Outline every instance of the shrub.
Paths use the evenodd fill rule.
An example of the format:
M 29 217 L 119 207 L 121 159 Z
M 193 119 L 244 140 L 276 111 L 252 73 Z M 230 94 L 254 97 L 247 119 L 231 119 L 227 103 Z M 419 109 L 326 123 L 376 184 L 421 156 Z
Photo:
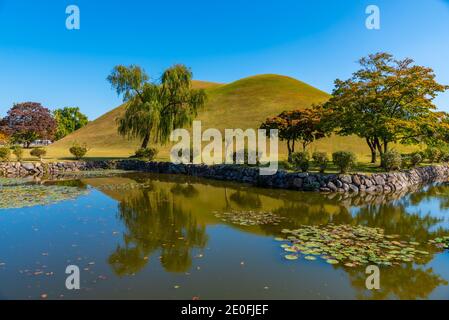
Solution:
M 81 159 L 87 154 L 88 150 L 87 146 L 86 144 L 80 145 L 78 143 L 74 143 L 72 147 L 69 149 L 70 153 L 74 156 L 76 160 L 80 160 Z
M 310 163 L 309 165 L 310 159 L 309 155 L 307 152 L 303 151 L 304 152 L 297 152 L 292 154 L 291 157 L 291 161 L 293 165 L 294 165 L 296 169 L 300 169 L 303 172 L 307 172 L 309 168 Z
M 449 162 L 449 152 L 445 151 L 444 153 L 443 151 L 440 159 L 440 161 L 445 162 Z
M 350 152 L 343 151 L 339 151 L 332 154 L 332 159 L 334 164 L 340 169 L 340 173 L 346 173 L 352 169 L 355 166 L 356 162 L 356 157 L 354 153 Z
M 425 158 L 429 160 L 432 163 L 438 162 L 440 159 L 442 154 L 440 150 L 438 148 L 432 147 L 428 147 L 424 152 Z
M 30 154 L 31 156 L 39 158 L 41 160 L 46 155 L 47 151 L 43 148 L 36 147 L 38 148 L 33 148 L 30 152 Z
M 11 151 L 8 147 L 4 146 L 2 147 L 0 147 L 0 160 L 3 161 L 9 161 L 10 157 Z
M 326 153 L 324 152 L 314 152 L 312 156 L 314 162 L 319 168 L 320 173 L 324 173 L 327 167 L 328 162 L 328 158 Z
M 152 161 L 155 157 L 157 155 L 158 151 L 156 148 L 151 148 L 142 148 L 138 149 L 135 153 L 135 158 L 144 159 L 149 160 L 147 161 Z
M 14 155 L 19 162 L 22 161 L 23 157 L 24 150 L 23 149 L 21 146 L 17 146 L 17 145 L 11 148 Z
M 253 162 L 255 158 L 256 162 L 257 163 L 250 163 L 253 165 L 258 165 L 259 163 L 258 155 L 256 151 L 252 150 L 248 150 L 248 148 L 246 147 L 242 150 L 241 151 L 240 156 L 241 158 L 241 153 L 243 153 L 243 159 L 239 158 L 238 156 L 239 156 L 238 152 L 233 152 L 232 156 L 233 158 L 234 163 L 241 163 L 242 159 L 243 160 L 243 164 L 247 164 L 246 165 L 250 164 L 249 161 L 250 157 L 252 158 L 252 162 Z
M 390 150 L 382 154 L 382 165 L 385 170 L 390 171 L 395 170 L 399 170 L 401 167 L 403 160 L 401 154 L 394 150 Z
M 409 156 L 411 166 L 414 167 L 418 166 L 423 160 L 423 157 L 421 153 L 419 152 L 415 152 L 411 154 L 410 157 Z

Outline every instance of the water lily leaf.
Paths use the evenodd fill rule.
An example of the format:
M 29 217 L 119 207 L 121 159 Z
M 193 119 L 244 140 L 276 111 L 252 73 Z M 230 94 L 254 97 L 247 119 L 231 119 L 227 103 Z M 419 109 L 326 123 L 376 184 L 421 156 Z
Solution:
M 312 261 L 316 260 L 316 257 L 314 256 L 305 256 L 304 259 Z

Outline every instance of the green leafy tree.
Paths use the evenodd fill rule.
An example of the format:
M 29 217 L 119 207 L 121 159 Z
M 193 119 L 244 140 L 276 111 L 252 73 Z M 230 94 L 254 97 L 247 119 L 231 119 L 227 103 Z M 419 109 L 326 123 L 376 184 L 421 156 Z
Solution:
M 108 79 L 119 95 L 123 95 L 124 100 L 127 104 L 125 114 L 118 119 L 118 134 L 132 138 L 140 138 L 142 142 L 141 148 L 146 148 L 152 138 L 155 142 L 167 143 L 172 130 L 189 125 L 196 116 L 198 111 L 206 103 L 206 95 L 204 91 L 191 88 L 192 72 L 183 65 L 175 65 L 166 70 L 162 75 L 160 83 L 150 82 L 147 74 L 139 66 L 116 66 Z
M 83 127 L 89 123 L 87 116 L 80 112 L 80 109 L 77 107 L 65 107 L 65 108 L 54 110 L 53 115 L 57 123 L 57 127 L 55 135 L 55 139 L 58 140 L 63 138 L 73 132 Z
M 433 101 L 437 94 L 446 91 L 449 87 L 437 83 L 433 69 L 415 65 L 412 59 L 397 60 L 387 53 L 379 53 L 370 55 L 359 60 L 362 69 L 355 72 L 350 79 L 344 81 L 337 79 L 335 83 L 335 88 L 329 101 L 324 104 L 324 108 L 331 112 L 326 121 L 333 123 L 339 135 L 350 135 L 354 134 L 365 139 L 371 151 L 372 163 L 376 162 L 377 152 L 381 155 L 387 151 L 390 143 L 398 143 L 411 144 L 418 143 L 435 136 L 439 131 L 441 122 L 438 115 L 433 112 L 436 108 Z
M 302 109 L 289 111 L 285 111 L 275 117 L 269 118 L 261 125 L 261 129 L 277 129 L 279 138 L 282 141 L 286 141 L 287 145 L 289 162 L 292 160 L 292 155 L 295 151 L 295 144 L 298 140 L 302 145 L 303 151 L 306 151 L 307 147 L 313 142 L 330 134 L 330 130 L 325 127 L 321 121 L 322 117 L 322 110 L 319 106 L 308 109 Z M 268 130 L 266 134 L 270 134 Z

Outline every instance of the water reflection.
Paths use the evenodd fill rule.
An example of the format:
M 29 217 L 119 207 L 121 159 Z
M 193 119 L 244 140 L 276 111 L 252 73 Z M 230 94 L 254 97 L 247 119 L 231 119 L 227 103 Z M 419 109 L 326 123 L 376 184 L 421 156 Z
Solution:
M 185 196 L 189 197 L 195 194 L 193 187 L 178 186 L 169 190 L 161 189 L 153 185 L 126 194 L 125 198 L 119 203 L 119 219 L 122 220 L 127 230 L 123 237 L 124 245 L 119 245 L 108 260 L 116 274 L 120 276 L 133 274 L 139 271 L 146 265 L 150 255 L 160 250 L 160 260 L 166 271 L 173 272 L 186 272 L 191 267 L 191 252 L 194 247 L 203 248 L 207 241 L 205 226 L 198 225 L 192 213 L 184 210 L 179 202 L 174 201 L 173 194 L 180 192 Z
M 440 275 L 436 274 L 432 268 L 421 266 L 414 266 L 411 264 L 406 264 L 400 267 L 384 269 L 381 272 L 381 286 L 379 290 L 366 290 L 365 280 L 367 276 L 363 270 L 347 270 L 352 287 L 356 290 L 356 299 L 373 299 L 377 300 L 388 299 L 399 299 L 408 300 L 425 299 L 439 286 L 449 284 Z
M 188 272 L 192 264 L 192 257 L 195 248 L 205 248 L 208 241 L 207 226 L 215 224 L 227 224 L 231 227 L 242 231 L 274 237 L 280 235 L 283 228 L 294 229 L 304 225 L 343 224 L 362 225 L 384 229 L 386 234 L 396 234 L 404 238 L 426 244 L 429 239 L 449 234 L 445 219 L 437 216 L 419 205 L 426 201 L 437 202 L 441 211 L 449 210 L 448 186 L 442 185 L 432 186 L 410 194 L 370 195 L 351 197 L 343 195 L 325 195 L 253 188 L 236 184 L 157 175 L 141 176 L 126 175 L 126 179 L 138 183 L 140 187 L 122 191 L 120 196 L 115 195 L 119 201 L 119 209 L 118 214 L 126 229 L 122 242 L 109 257 L 109 263 L 116 274 L 120 276 L 136 274 L 149 263 L 155 263 L 158 259 L 167 272 Z M 418 264 L 406 263 L 399 267 L 390 267 L 383 269 L 381 291 L 368 291 L 365 287 L 366 274 L 364 268 L 353 269 L 340 266 L 328 267 L 343 270 L 348 274 L 350 284 L 358 299 L 384 299 L 388 298 L 411 299 L 421 299 L 427 297 L 438 287 L 449 283 L 427 265 L 438 251 L 434 250 Z M 214 216 L 213 212 L 223 212 L 231 210 L 258 210 L 261 209 L 277 214 L 283 218 L 279 224 L 267 224 L 256 226 L 243 226 L 221 221 Z

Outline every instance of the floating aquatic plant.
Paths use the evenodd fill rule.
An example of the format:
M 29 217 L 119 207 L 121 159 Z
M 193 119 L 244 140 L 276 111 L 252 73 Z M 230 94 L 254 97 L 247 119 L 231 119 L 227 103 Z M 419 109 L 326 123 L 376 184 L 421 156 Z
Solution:
M 254 211 L 232 211 L 230 212 L 215 212 L 215 216 L 223 221 L 239 225 L 246 226 L 263 225 L 270 224 L 277 225 L 283 218 L 279 216 L 270 212 Z
M 30 207 L 40 205 L 45 205 L 75 198 L 83 194 L 87 194 L 88 190 L 75 187 L 71 187 L 54 185 L 45 186 L 43 185 L 19 185 L 13 186 L 0 187 L 0 209 Z
M 107 169 L 103 170 L 95 170 L 73 171 L 68 171 L 60 173 L 60 176 L 77 177 L 89 178 L 96 177 L 113 176 L 131 172 L 132 171 L 128 171 L 116 169 Z
M 25 184 L 30 182 L 32 180 L 25 178 L 8 178 L 0 177 L 0 187 L 8 186 L 12 186 Z
M 316 260 L 318 256 L 327 263 L 332 265 L 341 264 L 347 267 L 355 267 L 368 264 L 374 264 L 386 266 L 398 265 L 405 262 L 412 262 L 416 260 L 421 256 L 429 253 L 415 248 L 420 244 L 416 242 L 399 241 L 397 235 L 385 235 L 383 230 L 379 228 L 373 228 L 361 226 L 339 225 L 328 224 L 323 226 L 304 226 L 299 229 L 292 230 L 286 229 L 282 230 L 284 238 L 276 237 L 277 241 L 286 241 L 290 242 L 281 244 L 281 248 L 289 254 L 284 257 L 288 259 L 294 254 L 303 254 L 305 259 L 311 261 Z
M 434 245 L 441 249 L 449 249 L 449 236 L 444 236 L 446 237 L 440 237 L 433 240 L 429 240 L 429 243 Z

